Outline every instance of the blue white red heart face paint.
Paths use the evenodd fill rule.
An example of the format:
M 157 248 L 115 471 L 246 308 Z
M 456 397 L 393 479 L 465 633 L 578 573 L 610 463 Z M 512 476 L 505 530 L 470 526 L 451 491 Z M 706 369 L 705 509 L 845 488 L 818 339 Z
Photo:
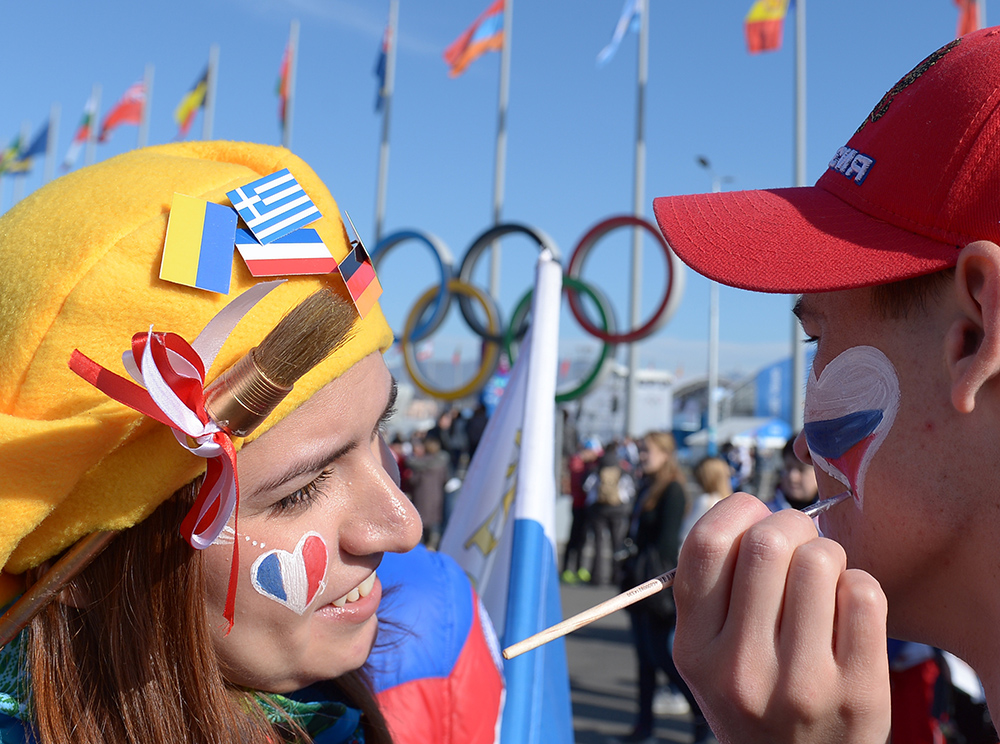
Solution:
M 250 570 L 252 585 L 258 593 L 302 615 L 316 597 L 325 588 L 328 559 L 327 545 L 321 534 L 311 531 L 304 534 L 292 552 L 274 548 L 259 556 L 253 563 Z
M 849 488 L 859 508 L 863 507 L 865 478 L 872 460 L 893 425 L 900 398 L 898 377 L 893 365 L 881 351 L 871 346 L 857 346 L 846 350 L 828 363 L 818 378 L 813 371 L 807 382 L 804 417 L 804 433 L 814 464 Z

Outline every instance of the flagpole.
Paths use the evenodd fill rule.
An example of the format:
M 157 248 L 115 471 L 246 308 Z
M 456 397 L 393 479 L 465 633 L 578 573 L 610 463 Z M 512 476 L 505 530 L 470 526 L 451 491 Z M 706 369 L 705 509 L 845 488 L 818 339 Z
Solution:
M 46 143 L 45 164 L 43 172 L 43 184 L 53 179 L 55 169 L 56 152 L 58 141 L 58 132 L 60 112 L 60 107 L 59 103 L 53 103 L 50 110 L 48 134 Z
M 284 127 L 282 143 L 285 148 L 291 149 L 295 83 L 296 81 L 297 50 L 299 30 L 299 23 L 297 19 L 293 19 L 291 23 L 289 40 L 288 79 Z
M 986 13 L 986 0 L 977 0 L 979 25 L 979 28 L 987 28 Z
M 496 142 L 495 174 L 493 208 L 493 226 L 500 224 L 502 211 L 505 174 L 506 144 L 506 124 L 509 90 L 510 48 L 512 32 L 512 12 L 513 0 L 504 0 L 504 17 L 498 109 L 498 130 Z M 489 281 L 489 293 L 495 299 L 499 299 L 500 283 L 500 242 L 495 240 L 492 247 Z
M 398 0 L 390 0 L 390 7 L 388 32 L 388 47 L 386 55 L 386 65 L 383 89 L 380 94 L 383 108 L 382 133 L 379 154 L 375 233 L 375 246 L 379 243 L 382 233 L 385 209 L 389 152 L 389 138 L 391 105 L 394 86 L 394 75 L 398 18 Z
M 25 179 L 27 174 L 27 170 L 22 170 L 14 174 L 14 180 L 12 200 L 12 206 L 18 202 L 23 198 L 24 194 Z M 15 155 L 18 159 L 21 153 L 26 152 L 31 134 L 31 125 L 30 121 L 24 120 L 22 123 L 19 148 L 20 152 Z
M 100 84 L 94 84 L 92 91 L 92 99 L 94 103 L 94 108 L 93 119 L 89 128 L 85 152 L 85 165 L 90 165 L 95 162 L 96 154 L 97 130 L 100 117 L 100 108 L 101 88 Z
M 137 148 L 143 148 L 147 146 L 149 138 L 150 117 L 153 92 L 153 88 L 154 68 L 152 64 L 147 64 L 145 68 L 144 81 L 144 98 L 137 139 Z
M 211 44 L 207 73 L 206 94 L 203 115 L 203 124 L 202 139 L 207 141 L 212 139 L 214 120 L 214 113 L 216 96 L 217 74 L 219 55 L 219 44 Z
M 794 170 L 795 186 L 806 186 L 806 0 L 795 0 L 795 141 Z M 805 372 L 805 350 L 801 340 L 802 334 L 797 319 L 792 316 L 791 351 L 792 369 L 790 386 L 791 390 L 791 426 L 794 434 L 802 430 L 804 419 L 803 396 L 803 383 Z M 792 295 L 793 307 L 798 298 Z
M 640 15 L 637 74 L 637 102 L 634 177 L 634 197 L 633 210 L 636 218 L 642 218 L 644 213 L 645 146 L 644 127 L 645 92 L 648 75 L 648 44 L 649 38 L 648 15 L 648 3 L 643 0 L 639 0 L 638 7 Z M 633 230 L 632 251 L 631 302 L 631 328 L 639 327 L 641 320 L 642 242 L 642 230 L 637 227 Z M 624 432 L 626 436 L 638 435 L 633 430 L 635 411 L 637 383 L 636 377 L 639 366 L 639 350 L 637 342 L 631 342 L 628 351 L 628 374 L 626 398 Z

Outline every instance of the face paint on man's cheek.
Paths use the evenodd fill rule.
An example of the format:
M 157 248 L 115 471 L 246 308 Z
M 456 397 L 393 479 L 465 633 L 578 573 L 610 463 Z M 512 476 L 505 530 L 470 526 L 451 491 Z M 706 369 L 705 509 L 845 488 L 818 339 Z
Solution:
M 900 399 L 898 378 L 893 365 L 880 350 L 869 346 L 858 346 L 846 350 L 828 364 L 819 379 L 813 371 L 808 380 L 805 400 L 804 433 L 813 460 L 816 465 L 849 488 L 859 509 L 863 507 L 865 478 L 871 461 L 892 427 Z
M 310 531 L 303 535 L 292 552 L 279 549 L 273 549 L 262 554 L 253 563 L 250 570 L 252 585 L 258 593 L 302 615 L 315 598 L 325 589 L 328 560 L 328 552 L 325 540 L 318 532 Z

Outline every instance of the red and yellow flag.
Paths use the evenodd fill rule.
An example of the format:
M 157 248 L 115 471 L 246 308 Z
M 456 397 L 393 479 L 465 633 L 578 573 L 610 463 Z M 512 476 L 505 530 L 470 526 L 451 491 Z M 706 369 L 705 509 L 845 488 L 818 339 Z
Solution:
M 751 54 L 780 49 L 782 40 L 783 24 L 787 12 L 788 0 L 756 0 L 745 18 L 744 26 L 748 50 Z

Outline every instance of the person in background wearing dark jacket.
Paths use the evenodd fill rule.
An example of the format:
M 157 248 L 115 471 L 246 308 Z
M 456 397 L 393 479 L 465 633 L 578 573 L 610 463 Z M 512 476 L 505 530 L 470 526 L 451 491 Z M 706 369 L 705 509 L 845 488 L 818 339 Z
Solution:
M 654 577 L 641 575 L 640 561 L 657 566 L 656 571 L 666 571 L 676 566 L 681 542 L 680 531 L 688 506 L 684 485 L 684 476 L 675 458 L 676 446 L 672 434 L 657 431 L 646 434 L 639 447 L 642 475 L 630 528 L 630 536 L 635 548 L 634 556 L 626 564 L 622 588 L 626 590 Z M 673 663 L 670 645 L 670 637 L 676 619 L 671 590 L 667 589 L 630 607 L 630 614 L 638 666 L 639 706 L 637 721 L 631 733 L 619 742 L 655 743 L 653 703 L 657 670 L 662 669 L 687 699 L 694 718 L 694 744 L 707 744 L 715 740 L 693 696 Z

